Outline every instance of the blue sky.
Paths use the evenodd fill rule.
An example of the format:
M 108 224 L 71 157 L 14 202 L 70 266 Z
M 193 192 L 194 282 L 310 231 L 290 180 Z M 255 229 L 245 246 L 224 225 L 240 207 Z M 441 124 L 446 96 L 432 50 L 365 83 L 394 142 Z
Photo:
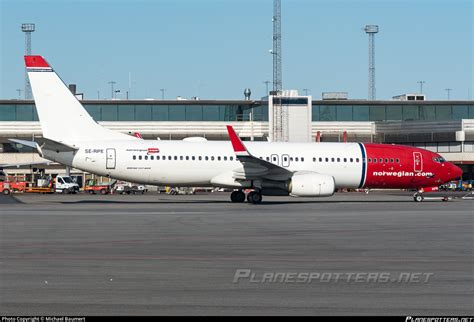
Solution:
M 132 76 L 131 98 L 161 98 L 160 88 L 166 88 L 165 98 L 198 96 L 202 99 L 241 99 L 246 86 L 252 89 L 252 98 L 259 98 L 265 94 L 264 80 L 272 80 L 272 55 L 268 52 L 272 47 L 272 0 L 184 0 L 128 1 L 122 0 L 84 1 L 46 1 L 0 0 L 0 98 L 17 98 L 17 88 L 24 89 L 24 71 L 23 67 L 24 37 L 20 29 L 21 23 L 34 22 L 37 28 L 33 36 L 33 54 L 44 55 L 66 83 L 76 83 L 86 99 L 111 98 L 109 80 L 117 81 L 115 87 L 125 93 L 129 86 L 129 72 Z M 368 59 L 368 39 L 362 28 L 367 24 L 379 24 L 380 32 L 376 37 L 376 78 L 378 99 L 388 99 L 397 94 L 419 91 L 419 80 L 425 80 L 424 91 L 430 99 L 445 99 L 447 95 L 445 88 L 452 88 L 451 99 L 465 99 L 474 97 L 473 54 L 474 39 L 473 0 L 413 0 L 409 1 L 371 0 L 282 0 L 283 70 L 283 87 L 287 89 L 309 89 L 309 93 L 319 100 L 322 91 L 348 91 L 350 98 L 367 99 Z M 117 98 L 126 98 L 124 93 Z

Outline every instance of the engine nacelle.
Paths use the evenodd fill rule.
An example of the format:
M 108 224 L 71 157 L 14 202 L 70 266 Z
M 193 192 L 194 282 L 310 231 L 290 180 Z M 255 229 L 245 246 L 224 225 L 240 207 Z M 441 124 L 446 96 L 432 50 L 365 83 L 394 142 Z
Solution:
M 307 197 L 319 197 L 332 196 L 335 191 L 335 181 L 332 176 L 320 174 L 312 172 L 296 172 L 292 177 L 290 182 L 289 189 L 290 194 L 294 196 Z

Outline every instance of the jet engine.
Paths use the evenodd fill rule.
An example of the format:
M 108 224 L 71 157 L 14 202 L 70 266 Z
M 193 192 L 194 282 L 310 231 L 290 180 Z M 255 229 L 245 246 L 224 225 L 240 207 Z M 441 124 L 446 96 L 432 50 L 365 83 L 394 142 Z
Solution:
M 290 194 L 294 196 L 305 197 L 319 197 L 332 196 L 335 191 L 335 182 L 334 177 L 313 172 L 296 172 L 292 177 L 289 186 L 289 190 Z

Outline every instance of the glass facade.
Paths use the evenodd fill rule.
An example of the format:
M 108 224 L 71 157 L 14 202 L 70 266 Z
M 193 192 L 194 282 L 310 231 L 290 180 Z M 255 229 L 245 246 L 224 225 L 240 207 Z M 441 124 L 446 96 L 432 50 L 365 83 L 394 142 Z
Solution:
M 268 121 L 268 106 L 266 101 L 258 101 L 253 103 L 240 101 L 222 103 L 218 102 L 189 102 L 173 104 L 169 102 L 151 102 L 146 104 L 123 101 L 117 102 L 83 101 L 85 108 L 96 121 L 249 121 L 252 113 L 254 121 Z M 469 101 L 452 103 L 451 104 L 431 102 L 419 103 L 407 103 L 395 102 L 391 105 L 384 102 L 365 102 L 361 103 L 313 101 L 312 110 L 312 121 L 434 121 L 469 119 L 474 119 L 474 102 Z M 23 101 L 0 101 L 0 121 L 38 121 L 36 110 L 33 104 Z

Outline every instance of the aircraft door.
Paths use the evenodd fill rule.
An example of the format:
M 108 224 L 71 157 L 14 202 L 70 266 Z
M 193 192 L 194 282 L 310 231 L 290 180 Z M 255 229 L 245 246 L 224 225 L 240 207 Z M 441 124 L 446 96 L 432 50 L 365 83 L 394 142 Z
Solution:
M 413 152 L 414 166 L 414 172 L 421 172 L 423 169 L 423 165 L 422 154 L 419 152 Z
M 111 148 L 107 149 L 106 150 L 106 169 L 115 169 L 116 165 L 116 153 L 115 149 Z
M 275 154 L 272 154 L 270 157 L 271 162 L 274 164 L 279 165 L 279 156 Z

